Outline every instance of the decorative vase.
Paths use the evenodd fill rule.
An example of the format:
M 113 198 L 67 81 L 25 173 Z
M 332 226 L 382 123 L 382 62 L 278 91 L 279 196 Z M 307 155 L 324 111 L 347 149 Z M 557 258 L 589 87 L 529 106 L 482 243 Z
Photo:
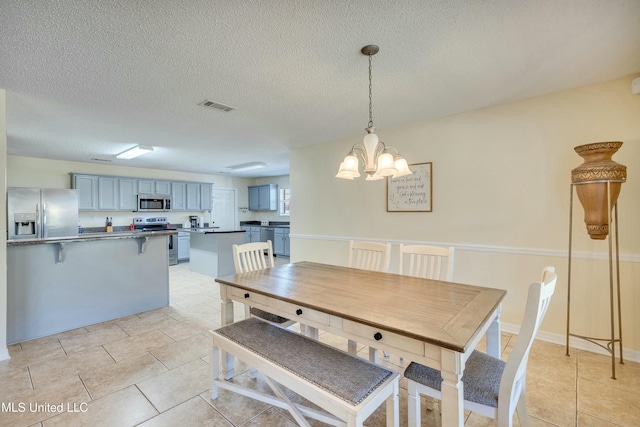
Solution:
M 593 239 L 602 240 L 606 238 L 609 232 L 609 215 L 608 206 L 614 207 L 620 192 L 621 185 L 626 179 L 626 167 L 610 159 L 623 143 L 617 140 L 611 142 L 599 142 L 577 146 L 573 149 L 584 159 L 584 163 L 571 171 L 571 179 L 576 188 L 576 192 L 585 212 L 584 218 L 589 236 Z M 608 184 L 611 190 L 610 202 L 607 188 Z

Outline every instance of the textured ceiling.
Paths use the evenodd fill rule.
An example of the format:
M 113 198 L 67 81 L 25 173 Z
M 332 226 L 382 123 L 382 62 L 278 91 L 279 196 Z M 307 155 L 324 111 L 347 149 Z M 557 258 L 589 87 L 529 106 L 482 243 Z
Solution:
M 235 176 L 262 176 L 288 174 L 288 148 L 363 134 L 368 121 L 367 60 L 359 51 L 366 44 L 379 44 L 381 52 L 373 58 L 373 120 L 381 135 L 386 128 L 640 73 L 640 0 L 468 0 L 464 1 L 388 0 L 191 0 L 187 1 L 81 0 L 36 1 L 2 0 L 0 7 L 0 88 L 7 89 L 7 154 L 87 162 L 97 158 L 121 165 L 215 174 L 229 172 L 229 165 L 258 161 L 269 163 L 269 168 Z M 115 159 L 115 155 L 136 144 L 155 146 L 154 153 L 129 161 Z M 239 108 L 225 114 L 198 106 L 205 98 Z

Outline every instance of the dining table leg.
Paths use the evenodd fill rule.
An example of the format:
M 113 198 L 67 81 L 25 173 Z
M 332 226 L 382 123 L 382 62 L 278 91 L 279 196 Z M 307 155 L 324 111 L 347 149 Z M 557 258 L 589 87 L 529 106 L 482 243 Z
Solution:
M 234 308 L 233 301 L 226 296 L 227 286 L 221 286 L 221 326 L 225 326 L 234 322 Z M 226 380 L 232 379 L 234 375 L 234 356 L 225 351 L 221 351 L 221 368 L 222 374 Z
M 487 331 L 486 336 L 486 346 L 487 354 L 495 358 L 500 359 L 501 351 L 501 340 L 500 325 L 500 321 L 501 305 L 496 310 L 495 315 Z
M 448 349 L 441 349 L 441 375 L 443 380 L 441 386 L 441 405 L 442 427 L 462 427 L 464 423 L 464 410 L 463 387 L 462 379 L 464 367 L 464 359 L 462 354 Z

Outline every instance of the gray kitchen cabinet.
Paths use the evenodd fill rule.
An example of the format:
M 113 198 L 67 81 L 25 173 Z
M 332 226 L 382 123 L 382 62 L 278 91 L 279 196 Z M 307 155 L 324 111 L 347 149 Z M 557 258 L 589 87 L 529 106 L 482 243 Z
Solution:
M 155 195 L 171 196 L 172 194 L 171 181 L 164 181 L 159 180 L 155 181 Z
M 204 184 L 200 184 L 200 210 L 210 210 L 213 208 L 212 203 L 212 184 L 206 183 L 202 183 Z
M 119 195 L 119 201 L 118 208 L 122 210 L 128 210 L 135 211 L 137 207 L 137 189 L 139 189 L 138 180 L 125 178 L 120 178 L 118 183 Z
M 261 240 L 261 227 L 250 227 L 250 242 L 260 242 Z
M 274 254 L 281 256 L 290 256 L 290 238 L 289 236 L 290 232 L 290 228 L 278 228 L 278 227 L 274 229 Z
M 171 199 L 172 206 L 172 210 L 176 211 L 177 210 L 186 210 L 186 184 L 182 182 L 172 182 L 171 186 L 172 188 L 172 201 Z
M 247 226 L 241 226 L 240 228 L 245 231 L 244 236 L 244 243 L 250 243 L 251 241 L 251 227 Z
M 106 177 L 100 176 L 98 179 L 98 209 L 103 210 L 118 210 L 118 179 L 114 177 Z
M 190 232 L 178 232 L 178 261 L 189 259 L 190 253 Z
M 201 195 L 200 192 L 200 184 L 196 183 L 186 183 L 186 210 L 200 210 Z
M 78 210 L 98 210 L 98 177 L 93 175 L 71 174 L 71 188 L 77 190 L 78 194 Z
M 153 180 L 145 180 L 139 179 L 137 183 L 137 193 L 140 194 L 151 195 L 155 194 L 155 181 Z
M 278 209 L 278 185 L 274 184 L 266 184 L 268 185 L 252 186 L 248 187 L 249 201 L 249 210 L 256 211 L 273 211 Z

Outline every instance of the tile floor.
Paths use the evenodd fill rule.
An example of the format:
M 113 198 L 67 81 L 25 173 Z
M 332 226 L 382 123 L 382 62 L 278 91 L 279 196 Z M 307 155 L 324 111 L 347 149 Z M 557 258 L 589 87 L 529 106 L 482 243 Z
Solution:
M 132 426 L 296 426 L 285 411 L 221 390 L 219 398 L 213 402 L 209 397 L 208 330 L 219 325 L 219 296 L 217 287 L 211 278 L 190 272 L 188 263 L 170 267 L 171 306 L 10 346 L 11 360 L 0 362 L 0 426 L 115 426 L 119 427 Z M 530 359 L 528 373 L 528 400 L 531 426 L 640 426 L 640 364 L 631 362 L 618 366 L 618 380 L 610 380 L 610 358 L 577 350 L 568 358 L 561 346 L 535 341 Z M 423 415 L 423 426 L 440 426 L 438 404 Z M 466 415 L 466 426 L 494 425 L 490 419 L 472 413 Z M 406 425 L 406 379 L 401 384 L 401 425 Z M 364 425 L 384 426 L 384 408 L 380 408 Z M 267 389 L 261 380 L 252 380 L 246 372 L 235 379 L 241 383 Z M 320 339 L 346 349 L 346 340 L 324 333 Z M 504 357 L 508 355 L 516 337 L 503 333 Z M 404 363 L 392 355 L 383 363 L 401 372 Z M 366 356 L 369 350 L 362 348 L 360 353 Z

